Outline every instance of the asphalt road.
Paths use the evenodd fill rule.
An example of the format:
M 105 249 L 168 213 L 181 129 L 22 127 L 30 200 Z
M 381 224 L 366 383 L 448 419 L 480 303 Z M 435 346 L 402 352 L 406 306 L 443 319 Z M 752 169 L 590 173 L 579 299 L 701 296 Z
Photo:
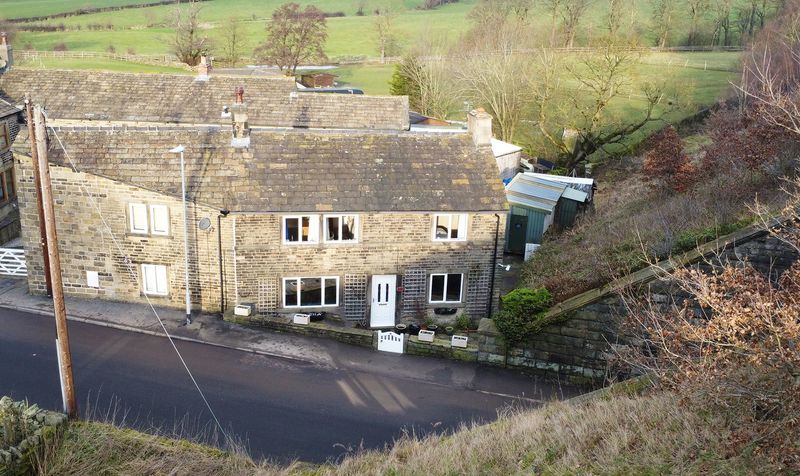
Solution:
M 444 384 L 434 383 L 375 372 L 321 367 L 314 364 L 185 342 L 175 342 L 227 432 L 247 443 L 253 455 L 283 461 L 298 459 L 315 463 L 337 458 L 350 449 L 383 447 L 405 431 L 425 432 L 450 430 L 465 422 L 495 420 L 498 410 L 511 404 L 529 406 L 536 402 Z M 75 380 L 82 415 L 101 420 L 114 416 L 130 427 L 178 429 L 191 436 L 213 427 L 208 410 L 166 339 L 70 321 L 69 325 Z M 44 408 L 60 409 L 61 403 L 55 347 L 55 331 L 53 319 L 0 308 L 0 394 L 37 403 Z M 550 398 L 554 395 L 543 395 L 541 386 L 528 377 L 487 368 L 493 379 L 503 379 L 516 393 Z M 397 355 L 412 365 L 417 357 Z

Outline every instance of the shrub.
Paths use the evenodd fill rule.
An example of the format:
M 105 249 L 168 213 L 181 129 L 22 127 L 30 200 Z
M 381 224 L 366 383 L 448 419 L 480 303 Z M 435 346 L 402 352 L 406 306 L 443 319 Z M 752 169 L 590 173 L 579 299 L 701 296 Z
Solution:
M 114 45 L 109 45 L 106 49 L 107 52 L 113 54 L 117 53 L 116 52 L 116 49 Z
M 503 335 L 506 351 L 520 343 L 530 333 L 540 328 L 541 324 L 540 319 L 542 312 L 548 308 L 552 301 L 552 297 L 549 291 L 544 288 L 532 289 L 520 288 L 512 291 L 501 298 L 502 308 L 493 318 L 499 332 Z
M 649 145 L 642 171 L 645 177 L 655 189 L 683 192 L 689 189 L 694 181 L 695 170 L 684 151 L 681 139 L 674 127 L 668 126 L 652 136 L 649 141 Z
M 460 314 L 455 320 L 455 328 L 461 330 L 465 330 L 469 329 L 472 325 L 469 315 L 465 313 Z
M 67 47 L 65 43 L 61 42 L 53 46 L 52 50 L 55 51 L 67 51 L 68 48 Z

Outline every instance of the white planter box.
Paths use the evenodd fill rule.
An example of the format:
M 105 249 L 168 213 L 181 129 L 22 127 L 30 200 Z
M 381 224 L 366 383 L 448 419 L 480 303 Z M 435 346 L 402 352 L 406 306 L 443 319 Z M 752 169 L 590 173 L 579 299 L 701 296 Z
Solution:
M 425 342 L 432 343 L 434 339 L 435 333 L 434 331 L 425 330 L 421 330 L 419 331 L 418 340 L 421 342 Z
M 453 335 L 451 339 L 451 347 L 453 347 L 466 348 L 467 346 L 468 341 L 468 337 L 466 336 Z
M 246 304 L 240 305 L 235 306 L 234 311 L 234 315 L 239 316 L 248 317 L 252 315 L 254 307 L 252 304 Z
M 306 325 L 310 323 L 310 318 L 309 314 L 300 313 L 296 313 L 293 317 L 293 323 L 296 324 Z

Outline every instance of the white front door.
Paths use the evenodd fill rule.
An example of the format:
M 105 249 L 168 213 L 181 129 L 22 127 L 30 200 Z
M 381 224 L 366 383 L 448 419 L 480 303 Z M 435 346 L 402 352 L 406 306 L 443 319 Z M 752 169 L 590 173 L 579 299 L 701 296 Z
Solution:
M 370 326 L 374 328 L 379 327 L 393 327 L 395 324 L 396 282 L 397 278 L 396 275 L 377 275 L 372 277 L 371 294 L 371 311 Z

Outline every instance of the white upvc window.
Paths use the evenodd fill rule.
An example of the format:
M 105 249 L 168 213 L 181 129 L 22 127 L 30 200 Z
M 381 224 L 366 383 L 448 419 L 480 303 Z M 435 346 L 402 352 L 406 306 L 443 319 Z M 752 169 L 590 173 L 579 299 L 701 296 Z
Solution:
M 430 279 L 429 303 L 458 303 L 462 302 L 463 286 L 463 274 L 431 274 Z
M 339 305 L 339 277 L 334 276 L 332 277 L 295 277 L 283 279 L 283 306 L 286 308 L 299 307 L 334 307 Z
M 159 296 L 165 296 L 169 294 L 169 290 L 167 276 L 167 266 L 150 264 L 141 264 L 142 282 L 143 294 Z
M 145 204 L 135 203 L 131 203 L 129 206 L 129 212 L 130 232 L 138 234 L 147 234 L 149 230 L 148 225 L 148 218 L 147 207 Z
M 283 241 L 286 244 L 314 244 L 319 242 L 319 215 L 297 215 L 293 216 L 284 216 L 282 225 Z
M 165 205 L 150 205 L 150 225 L 151 233 L 155 235 L 168 235 L 170 222 L 169 213 L 169 208 Z
M 468 218 L 466 214 L 435 214 L 433 220 L 432 240 L 437 241 L 463 241 L 467 239 L 467 220 Z
M 324 227 L 323 234 L 325 243 L 337 243 L 358 242 L 358 233 L 359 219 L 358 215 L 324 215 L 323 219 Z

